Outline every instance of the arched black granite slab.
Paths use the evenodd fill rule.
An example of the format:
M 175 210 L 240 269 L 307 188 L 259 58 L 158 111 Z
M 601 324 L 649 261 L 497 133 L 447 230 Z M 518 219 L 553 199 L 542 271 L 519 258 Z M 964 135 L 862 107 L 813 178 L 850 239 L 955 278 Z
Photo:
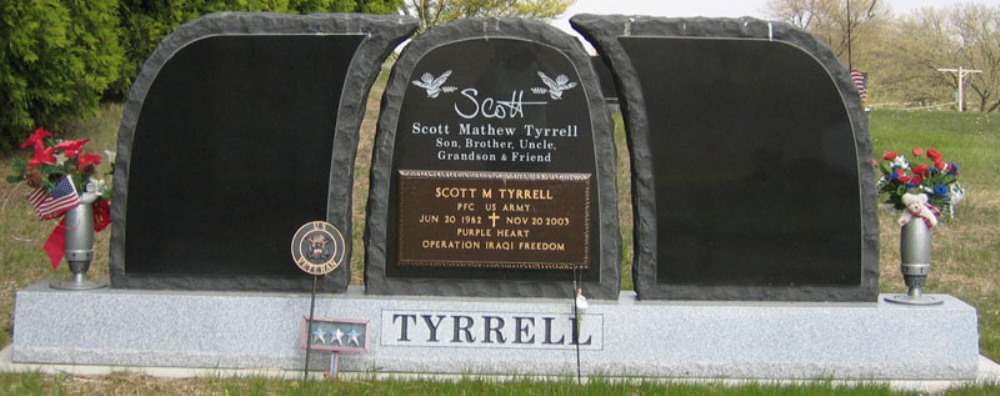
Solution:
M 366 98 L 383 60 L 396 44 L 414 32 L 417 23 L 409 17 L 339 14 L 297 16 L 254 13 L 222 13 L 208 15 L 181 26 L 164 40 L 144 66 L 131 91 L 120 131 L 115 172 L 111 258 L 112 288 L 132 288 L 277 291 L 310 291 L 313 277 L 300 271 L 291 258 L 290 241 L 298 227 L 310 221 L 325 220 L 339 228 L 347 239 L 345 260 L 337 270 L 321 278 L 320 291 L 344 292 L 350 279 L 351 196 L 354 161 Z
M 676 19 L 649 17 L 576 15 L 570 23 L 593 43 L 615 74 L 628 131 L 632 161 L 635 226 L 634 282 L 641 299 L 720 300 L 876 301 L 878 288 L 878 219 L 867 120 L 847 71 L 825 44 L 789 25 L 750 19 Z
M 572 297 L 574 270 L 539 268 L 552 263 L 536 263 L 516 268 L 496 268 L 505 265 L 518 265 L 479 252 L 464 263 L 453 257 L 445 262 L 403 265 L 400 251 L 400 172 L 468 172 L 499 177 L 505 174 L 526 173 L 541 175 L 583 174 L 590 179 L 590 193 L 566 205 L 589 203 L 589 269 L 581 271 L 585 296 L 607 299 L 618 298 L 620 238 L 617 215 L 613 129 L 590 59 L 576 39 L 542 22 L 520 19 L 471 18 L 440 26 L 413 40 L 399 57 L 384 95 L 374 151 L 366 237 L 366 292 L 376 294 L 532 297 Z M 496 158 L 470 161 L 441 159 L 440 153 L 469 153 L 466 139 L 516 145 L 526 133 L 526 123 L 555 128 L 569 127 L 578 136 L 549 138 L 555 149 L 536 152 L 552 156 L 543 161 L 514 162 L 507 148 L 479 148 L 477 154 Z M 490 100 L 524 103 L 523 117 L 487 117 L 473 114 L 473 98 L 483 104 Z M 495 136 L 461 135 L 462 126 L 511 128 L 511 135 Z M 558 93 L 547 90 L 540 72 L 553 80 L 563 77 L 574 86 Z M 489 103 L 484 109 L 494 115 L 496 107 Z M 458 141 L 457 148 L 436 141 Z M 418 231 L 407 235 L 426 237 Z

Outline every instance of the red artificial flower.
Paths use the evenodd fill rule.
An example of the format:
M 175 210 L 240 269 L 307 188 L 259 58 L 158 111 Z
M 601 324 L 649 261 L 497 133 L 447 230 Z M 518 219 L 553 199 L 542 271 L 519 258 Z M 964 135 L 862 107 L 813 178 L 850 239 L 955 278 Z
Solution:
M 38 156 L 42 155 L 42 154 L 46 149 L 45 144 L 43 140 L 39 140 L 34 143 L 34 147 L 35 155 Z
M 110 201 L 102 199 L 94 203 L 93 206 L 95 220 L 94 227 L 96 232 L 100 232 L 109 226 L 112 222 L 110 211 Z
M 934 161 L 935 166 L 939 171 L 943 171 L 946 169 L 946 165 L 940 158 L 936 158 Z
M 40 144 L 44 147 L 44 140 L 48 137 L 53 136 L 50 132 L 46 130 L 42 127 L 38 127 L 20 147 L 22 149 L 29 148 L 27 147 Z
M 936 162 L 940 160 L 941 159 L 941 155 L 939 151 L 935 149 L 931 148 L 932 149 L 928 149 L 926 153 L 928 157 L 935 161 Z
M 80 140 L 65 141 L 60 143 L 55 146 L 56 149 L 63 150 L 67 158 L 74 158 L 81 152 L 84 145 L 90 141 L 89 139 L 84 139 Z
M 904 171 L 900 169 L 896 169 L 895 173 L 896 175 L 896 179 L 901 182 L 903 183 L 907 183 L 911 180 L 910 176 L 906 175 Z
M 883 155 L 883 159 L 889 161 L 893 161 L 897 158 L 898 154 L 898 153 L 894 151 L 892 152 L 888 152 Z
M 922 184 L 924 180 L 922 176 L 918 175 L 916 175 L 910 179 L 910 182 L 917 185 Z
M 36 152 L 36 156 L 30 160 L 28 165 L 28 169 L 32 169 L 37 166 L 44 164 L 52 165 L 56 164 L 57 160 L 55 156 L 55 147 L 50 147 L 40 152 Z
M 921 176 L 929 176 L 930 172 L 929 166 L 925 165 L 921 164 L 921 165 L 916 166 L 913 170 L 914 173 Z
M 915 156 L 919 156 L 923 155 L 924 151 L 922 148 L 915 148 L 912 150 L 912 154 Z
M 89 165 L 100 165 L 102 160 L 102 156 L 98 154 L 88 153 L 83 153 L 85 154 L 80 154 L 78 159 L 79 163 L 79 168 L 82 169 L 86 168 Z

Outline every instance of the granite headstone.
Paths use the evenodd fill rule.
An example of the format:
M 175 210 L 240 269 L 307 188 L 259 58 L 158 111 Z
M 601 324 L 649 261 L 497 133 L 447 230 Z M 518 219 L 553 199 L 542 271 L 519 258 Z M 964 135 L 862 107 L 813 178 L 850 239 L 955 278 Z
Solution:
M 641 299 L 840 301 L 875 301 L 878 287 L 878 224 L 867 120 L 847 70 L 824 43 L 788 24 L 750 19 L 674 19 L 651 17 L 576 15 L 570 23 L 594 44 L 616 75 L 631 147 L 636 228 L 634 283 Z
M 472 18 L 434 28 L 411 42 L 397 60 L 384 95 L 373 159 L 366 239 L 366 285 L 368 293 L 463 296 L 572 297 L 575 280 L 587 297 L 618 298 L 620 241 L 615 190 L 615 155 L 611 123 L 590 59 L 576 39 L 542 22 L 519 19 Z
M 609 68 L 603 61 L 601 57 L 596 55 L 591 57 L 592 65 L 599 79 L 603 95 L 608 104 L 617 106 L 619 103 L 619 95 L 616 89 L 613 76 Z
M 295 267 L 288 246 L 297 228 L 310 221 L 326 221 L 351 236 L 351 196 L 354 161 L 366 97 L 385 57 L 399 42 L 415 31 L 416 21 L 409 17 L 339 14 L 298 16 L 254 13 L 210 14 L 181 26 L 163 41 L 143 68 L 131 90 L 120 131 L 114 181 L 113 230 L 111 258 L 112 288 L 308 291 L 313 279 Z M 319 290 L 334 292 L 345 290 L 350 278 L 350 251 L 339 268 L 321 279 Z

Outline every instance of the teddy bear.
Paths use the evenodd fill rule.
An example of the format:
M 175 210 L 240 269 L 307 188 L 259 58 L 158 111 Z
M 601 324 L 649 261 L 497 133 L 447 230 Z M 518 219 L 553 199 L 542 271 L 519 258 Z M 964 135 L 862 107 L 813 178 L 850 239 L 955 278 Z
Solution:
M 906 208 L 898 219 L 900 226 L 904 226 L 915 217 L 920 218 L 927 224 L 928 228 L 932 228 L 938 224 L 937 216 L 940 215 L 940 211 L 935 207 L 928 203 L 928 198 L 926 194 L 921 193 L 917 194 L 911 193 L 906 193 L 902 196 L 902 200 Z

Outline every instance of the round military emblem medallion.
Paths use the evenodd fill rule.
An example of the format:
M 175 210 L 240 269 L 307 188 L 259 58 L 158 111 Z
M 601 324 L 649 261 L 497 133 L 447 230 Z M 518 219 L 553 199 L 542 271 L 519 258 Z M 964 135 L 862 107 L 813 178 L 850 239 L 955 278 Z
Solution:
M 345 241 L 343 235 L 335 226 L 323 221 L 312 221 L 300 227 L 293 237 L 291 245 L 291 254 L 297 266 L 304 271 L 312 275 L 325 275 L 335 270 L 343 261 L 345 254 Z

